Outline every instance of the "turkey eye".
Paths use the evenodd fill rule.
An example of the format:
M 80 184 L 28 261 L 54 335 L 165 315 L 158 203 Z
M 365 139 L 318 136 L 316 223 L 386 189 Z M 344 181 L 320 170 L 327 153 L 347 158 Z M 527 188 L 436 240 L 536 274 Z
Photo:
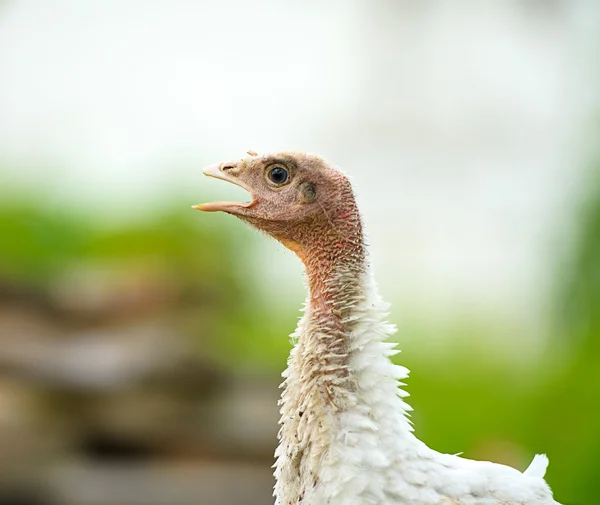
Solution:
M 284 168 L 277 166 L 268 171 L 268 176 L 269 180 L 275 184 L 279 185 L 283 184 L 288 180 L 289 176 L 288 171 Z

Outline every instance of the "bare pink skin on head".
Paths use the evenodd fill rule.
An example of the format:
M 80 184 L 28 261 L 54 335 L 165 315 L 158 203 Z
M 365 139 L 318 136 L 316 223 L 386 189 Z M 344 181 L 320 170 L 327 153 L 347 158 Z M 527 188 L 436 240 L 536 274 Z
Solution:
M 298 255 L 305 265 L 307 272 L 311 297 L 316 305 L 324 304 L 327 281 L 341 267 L 359 274 L 364 270 L 365 254 L 362 224 L 351 185 L 346 176 L 318 156 L 299 152 L 281 152 L 272 154 L 258 155 L 254 153 L 243 159 L 219 163 L 204 169 L 205 174 L 233 183 L 247 190 L 253 198 L 247 203 L 227 202 L 215 202 L 194 206 L 200 211 L 224 211 L 237 217 L 258 229 L 269 234 Z M 276 169 L 279 176 L 284 170 L 287 176 L 281 184 L 272 180 L 272 171 Z

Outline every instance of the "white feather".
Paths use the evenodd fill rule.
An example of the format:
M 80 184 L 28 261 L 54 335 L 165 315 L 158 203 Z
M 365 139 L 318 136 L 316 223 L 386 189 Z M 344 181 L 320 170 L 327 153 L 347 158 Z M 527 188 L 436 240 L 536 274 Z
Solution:
M 536 478 L 543 478 L 546 472 L 549 462 L 548 457 L 544 454 L 538 454 L 534 456 L 534 457 L 528 468 L 524 471 L 524 475 L 527 475 Z

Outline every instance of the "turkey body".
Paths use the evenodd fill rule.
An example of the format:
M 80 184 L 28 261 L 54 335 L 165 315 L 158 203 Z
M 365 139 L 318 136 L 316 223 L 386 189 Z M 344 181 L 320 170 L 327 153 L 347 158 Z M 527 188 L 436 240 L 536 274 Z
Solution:
M 467 459 L 434 451 L 416 438 L 406 415 L 410 408 L 403 399 L 407 395 L 397 386 L 409 373 L 404 367 L 393 364 L 388 357 L 395 353 L 394 345 L 385 341 L 396 329 L 385 322 L 387 306 L 378 296 L 372 276 L 368 273 L 362 281 L 364 290 L 358 300 L 349 300 L 348 318 L 352 326 L 347 362 L 352 387 L 343 392 L 322 383 L 336 384 L 335 371 L 330 372 L 333 376 L 326 377 L 318 370 L 308 370 L 305 359 L 313 353 L 307 348 L 319 326 L 309 304 L 294 336 L 298 341 L 292 352 L 286 373 L 282 398 L 280 444 L 276 452 L 277 505 L 368 505 L 558 505 L 543 477 L 547 464 L 546 456 L 537 456 L 525 473 L 504 465 Z M 309 359 L 310 366 L 319 367 L 319 362 Z
M 297 152 L 283 152 L 259 156 L 252 151 L 248 158 L 218 164 L 205 169 L 206 174 L 238 185 L 252 193 L 251 203 L 214 202 L 197 206 L 201 211 L 226 211 L 272 236 L 296 254 L 305 265 L 308 294 L 303 316 L 291 338 L 295 341 L 283 376 L 279 444 L 275 454 L 275 505 L 558 505 L 543 478 L 548 460 L 539 454 L 525 472 L 494 463 L 475 461 L 434 451 L 416 438 L 407 416 L 410 408 L 404 399 L 407 395 L 401 387 L 409 371 L 391 361 L 396 345 L 386 341 L 396 330 L 386 320 L 388 307 L 379 296 L 371 269 L 360 216 L 351 184 L 345 175 L 320 157 Z

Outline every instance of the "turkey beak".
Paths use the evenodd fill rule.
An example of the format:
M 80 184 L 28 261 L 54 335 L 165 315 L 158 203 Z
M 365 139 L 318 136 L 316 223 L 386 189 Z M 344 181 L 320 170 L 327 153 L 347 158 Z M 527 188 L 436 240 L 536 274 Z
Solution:
M 207 176 L 226 181 L 236 185 L 244 189 L 250 193 L 252 197 L 251 202 L 235 202 L 223 201 L 211 202 L 192 206 L 193 209 L 209 212 L 224 211 L 234 213 L 243 209 L 249 208 L 256 203 L 256 199 L 250 187 L 249 187 L 233 175 L 227 172 L 235 167 L 236 163 L 217 163 L 204 168 L 203 173 Z

